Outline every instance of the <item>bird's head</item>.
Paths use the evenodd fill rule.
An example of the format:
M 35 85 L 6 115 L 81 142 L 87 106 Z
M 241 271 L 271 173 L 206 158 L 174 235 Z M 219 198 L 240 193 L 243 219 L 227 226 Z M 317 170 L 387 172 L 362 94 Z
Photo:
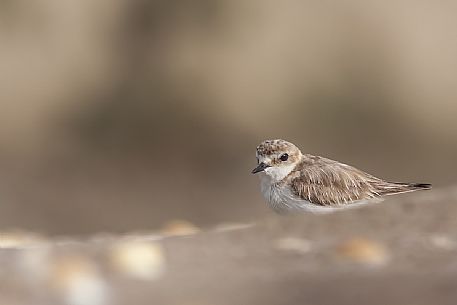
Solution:
M 293 144 L 284 140 L 278 139 L 274 140 L 268 140 L 264 141 L 257 147 L 256 152 L 258 166 L 252 170 L 252 174 L 261 173 L 267 175 L 274 182 L 282 181 L 295 167 L 300 162 L 302 154 L 300 150 Z

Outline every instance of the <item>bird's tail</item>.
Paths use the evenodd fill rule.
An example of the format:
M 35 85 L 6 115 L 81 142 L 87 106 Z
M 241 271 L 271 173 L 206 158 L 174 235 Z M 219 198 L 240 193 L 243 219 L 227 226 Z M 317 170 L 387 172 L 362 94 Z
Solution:
M 382 191 L 382 195 L 391 195 L 395 194 L 411 192 L 419 190 L 428 190 L 432 188 L 432 185 L 427 183 L 408 183 L 390 182 L 388 186 L 385 187 L 383 193 Z
M 409 183 L 408 186 L 414 190 L 428 190 L 432 188 L 432 185 L 427 183 Z

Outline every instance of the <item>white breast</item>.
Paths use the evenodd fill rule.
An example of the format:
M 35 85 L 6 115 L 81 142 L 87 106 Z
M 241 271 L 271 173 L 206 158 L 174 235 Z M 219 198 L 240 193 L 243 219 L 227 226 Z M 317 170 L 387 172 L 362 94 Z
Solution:
M 264 197 L 267 201 L 270 207 L 278 213 L 282 214 L 295 211 L 302 210 L 310 211 L 315 209 L 321 207 L 299 198 L 292 193 L 290 189 L 286 186 L 278 186 L 272 181 L 272 177 L 268 175 L 262 173 L 260 176 L 261 180 L 261 192 Z

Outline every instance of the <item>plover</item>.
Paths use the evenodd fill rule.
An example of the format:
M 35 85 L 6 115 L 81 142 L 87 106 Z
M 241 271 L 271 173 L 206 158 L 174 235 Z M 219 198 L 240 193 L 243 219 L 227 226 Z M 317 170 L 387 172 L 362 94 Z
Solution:
M 367 203 L 380 201 L 383 196 L 421 190 L 430 189 L 432 184 L 420 183 L 409 183 L 389 182 L 371 175 L 353 167 L 339 162 L 322 157 L 303 153 L 293 144 L 284 140 L 265 140 L 256 148 L 257 166 L 251 173 L 259 174 L 261 179 L 261 191 L 272 209 L 279 213 L 299 211 L 320 212 L 328 212 L 361 205 Z

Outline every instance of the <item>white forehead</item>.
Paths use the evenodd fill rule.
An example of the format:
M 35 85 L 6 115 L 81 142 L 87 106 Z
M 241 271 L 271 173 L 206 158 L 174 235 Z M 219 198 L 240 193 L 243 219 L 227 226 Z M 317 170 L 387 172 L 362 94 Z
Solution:
M 268 164 L 272 161 L 273 158 L 270 156 L 258 156 L 257 154 L 257 157 L 259 161 L 259 163 L 263 163 L 261 162 Z

